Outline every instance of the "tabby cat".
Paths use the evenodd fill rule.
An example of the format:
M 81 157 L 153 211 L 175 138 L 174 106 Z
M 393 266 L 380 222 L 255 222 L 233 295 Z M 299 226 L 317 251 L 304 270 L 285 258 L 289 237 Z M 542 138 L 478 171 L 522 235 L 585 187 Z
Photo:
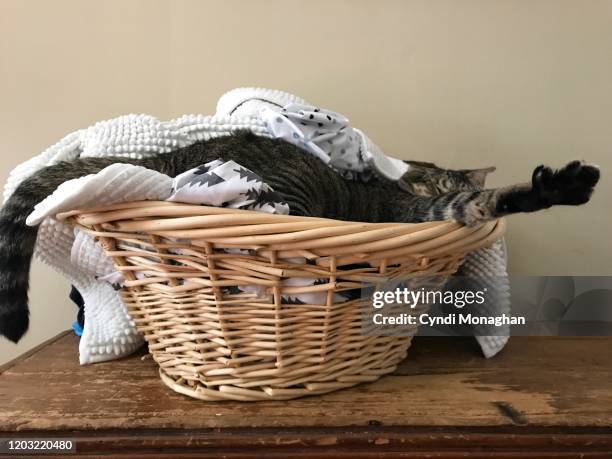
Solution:
M 382 179 L 367 183 L 345 180 L 314 156 L 305 153 L 300 148 L 281 140 L 272 140 L 246 132 L 194 144 L 171 153 L 143 159 L 115 158 L 83 158 L 46 167 L 22 182 L 0 211 L 0 333 L 15 343 L 19 341 L 29 327 L 28 294 L 29 271 L 37 235 L 37 227 L 25 226 L 26 219 L 36 204 L 50 194 L 63 182 L 99 171 L 113 163 L 135 164 L 173 176 L 215 159 L 233 160 L 262 177 L 288 203 L 291 214 L 368 222 L 417 222 L 450 219 L 469 225 L 520 212 L 531 212 L 557 205 L 580 205 L 588 201 L 599 178 L 599 168 L 574 161 L 557 171 L 543 165 L 536 168 L 529 183 L 483 190 L 485 175 L 493 169 L 451 171 L 441 169 L 430 163 L 410 162 L 410 168 L 398 183 Z

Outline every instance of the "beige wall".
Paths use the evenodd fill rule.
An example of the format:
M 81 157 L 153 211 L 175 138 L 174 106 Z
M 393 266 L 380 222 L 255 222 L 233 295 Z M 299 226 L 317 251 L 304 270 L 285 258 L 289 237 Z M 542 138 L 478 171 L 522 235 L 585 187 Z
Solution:
M 212 113 L 217 97 L 234 86 L 255 85 L 288 90 L 349 116 L 354 125 L 363 129 L 388 153 L 405 158 L 435 161 L 450 167 L 499 166 L 490 184 L 499 185 L 527 179 L 533 167 L 543 162 L 558 166 L 574 158 L 584 158 L 602 165 L 605 176 L 591 204 L 584 208 L 555 209 L 539 215 L 511 217 L 508 238 L 511 270 L 515 273 L 562 274 L 612 274 L 610 182 L 607 174 L 612 167 L 612 1 L 490 1 L 372 1 L 286 0 L 262 1 L 42 1 L 0 0 L 0 177 L 3 181 L 10 169 L 73 130 L 123 113 L 144 112 L 166 119 L 185 113 Z M 32 328 L 19 347 L 0 340 L 0 363 L 69 326 L 76 310 L 67 299 L 67 283 L 47 269 L 36 264 L 32 285 Z

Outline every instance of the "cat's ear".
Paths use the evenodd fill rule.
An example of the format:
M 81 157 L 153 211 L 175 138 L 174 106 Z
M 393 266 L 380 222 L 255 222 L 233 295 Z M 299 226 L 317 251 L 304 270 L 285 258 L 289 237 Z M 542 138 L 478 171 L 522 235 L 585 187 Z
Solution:
M 406 191 L 413 192 L 414 185 L 423 183 L 427 181 L 428 173 L 427 169 L 420 166 L 417 166 L 413 163 L 410 168 L 406 171 L 398 181 L 399 186 Z
M 497 169 L 494 167 L 490 167 L 486 168 L 469 170 L 466 170 L 465 172 L 468 179 L 473 185 L 480 187 L 484 187 L 487 175 L 490 173 L 495 171 Z

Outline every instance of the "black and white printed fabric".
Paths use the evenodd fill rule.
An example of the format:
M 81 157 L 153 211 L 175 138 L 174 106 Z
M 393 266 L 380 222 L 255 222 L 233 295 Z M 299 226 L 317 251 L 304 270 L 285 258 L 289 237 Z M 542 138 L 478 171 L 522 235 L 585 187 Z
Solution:
M 350 126 L 348 119 L 341 114 L 332 111 L 301 103 L 290 103 L 278 110 L 265 106 L 260 109 L 260 115 L 269 131 L 276 137 L 298 146 L 317 157 L 340 173 L 344 178 L 369 181 L 373 175 L 380 175 L 390 180 L 399 180 L 409 168 L 408 164 L 398 159 L 386 155 L 360 130 Z
M 172 186 L 172 195 L 166 200 L 170 201 L 230 208 L 254 210 L 270 213 L 289 214 L 289 206 L 259 175 L 233 161 L 226 161 L 219 159 L 182 173 L 174 178 Z

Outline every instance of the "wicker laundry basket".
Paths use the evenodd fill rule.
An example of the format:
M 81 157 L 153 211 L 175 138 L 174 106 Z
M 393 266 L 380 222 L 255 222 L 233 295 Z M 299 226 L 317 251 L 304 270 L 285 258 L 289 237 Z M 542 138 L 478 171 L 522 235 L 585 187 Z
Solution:
M 149 350 L 159 365 L 162 381 L 175 391 L 203 400 L 243 400 L 288 399 L 327 392 L 374 380 L 392 371 L 405 356 L 410 343 L 410 337 L 364 336 L 361 327 L 361 298 L 337 301 L 339 293 L 401 276 L 446 275 L 453 273 L 467 252 L 490 244 L 503 234 L 505 223 L 501 220 L 474 227 L 465 227 L 453 222 L 431 222 L 419 224 L 380 223 L 374 224 L 268 214 L 250 211 L 163 202 L 145 201 L 69 212 L 57 215 L 97 238 L 125 278 L 125 287 L 121 292 L 131 317 L 148 342 Z M 284 299 L 314 292 L 312 304 Z

